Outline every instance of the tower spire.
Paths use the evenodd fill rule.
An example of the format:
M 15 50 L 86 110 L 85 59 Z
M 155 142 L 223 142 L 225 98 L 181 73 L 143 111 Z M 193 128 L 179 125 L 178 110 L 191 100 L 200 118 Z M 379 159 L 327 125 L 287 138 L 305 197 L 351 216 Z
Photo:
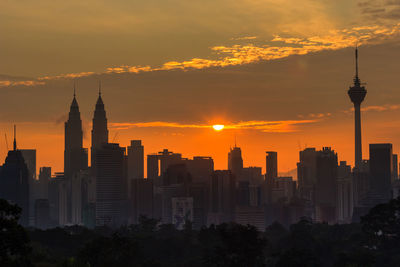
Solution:
M 14 137 L 13 146 L 13 150 L 16 151 L 17 150 L 16 135 L 16 125 L 14 125 Z
M 73 96 L 75 99 L 76 95 L 76 83 L 74 79 L 74 85 L 73 89 L 74 93 L 73 91 Z
M 101 80 L 99 80 L 99 97 L 101 97 Z

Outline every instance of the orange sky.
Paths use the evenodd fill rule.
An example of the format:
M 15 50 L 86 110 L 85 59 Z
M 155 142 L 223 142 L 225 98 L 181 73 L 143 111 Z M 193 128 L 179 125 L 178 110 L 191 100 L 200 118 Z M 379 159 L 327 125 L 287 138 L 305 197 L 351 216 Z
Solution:
M 234 145 L 234 135 L 242 149 L 245 166 L 265 166 L 265 150 L 278 150 L 279 171 L 284 172 L 295 169 L 299 150 L 308 147 L 330 146 L 338 152 L 339 158 L 353 164 L 353 116 L 347 92 L 354 75 L 354 45 L 360 46 L 360 77 L 368 92 L 363 105 L 363 157 L 368 159 L 368 143 L 391 142 L 394 146 L 394 152 L 398 152 L 399 137 L 400 93 L 398 85 L 400 26 L 397 15 L 399 8 L 394 1 L 366 0 L 349 0 L 325 1 L 302 0 L 300 5 L 290 0 L 246 0 L 233 3 L 228 0 L 185 1 L 179 0 L 130 1 L 74 0 L 55 3 L 51 0 L 6 1 L 0 10 L 0 33 L 2 40 L 0 55 L 0 133 L 8 135 L 8 146 L 12 144 L 12 124 L 18 124 L 18 144 L 20 148 L 37 148 L 38 166 L 50 166 L 56 171 L 63 171 L 64 125 L 72 98 L 73 83 L 77 84 L 77 95 L 85 133 L 84 146 L 90 148 L 90 127 L 100 79 L 110 130 L 110 140 L 128 147 L 130 139 L 142 139 L 146 155 L 167 148 L 186 157 L 201 156 L 213 156 L 217 170 L 226 168 L 229 148 Z M 0 161 L 4 160 L 7 150 L 6 141 L 0 141 Z M 212 131 L 211 124 L 226 124 L 226 129 L 220 132 Z

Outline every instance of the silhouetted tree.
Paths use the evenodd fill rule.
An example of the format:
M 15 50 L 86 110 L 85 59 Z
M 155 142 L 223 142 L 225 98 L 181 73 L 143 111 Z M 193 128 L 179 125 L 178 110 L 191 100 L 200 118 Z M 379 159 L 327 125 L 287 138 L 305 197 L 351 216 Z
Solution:
M 400 244 L 400 198 L 391 200 L 389 203 L 380 204 L 371 209 L 369 213 L 361 218 L 361 222 L 363 231 L 368 235 L 372 245 L 378 247 L 387 247 L 387 246 L 391 247 L 396 246 Z
M 18 224 L 22 209 L 16 205 L 12 205 L 7 201 L 3 199 L 0 199 L 0 266 L 30 266 L 29 256 L 31 251 L 31 247 L 29 245 L 29 238 L 24 228 Z
M 243 266 L 264 266 L 265 262 L 264 249 L 266 245 L 266 241 L 260 234 L 255 227 L 249 225 L 245 226 L 237 224 L 222 224 L 217 226 L 212 226 L 208 228 L 203 228 L 199 234 L 199 240 L 202 244 L 204 254 L 203 261 L 207 266 L 224 266 L 228 267 Z

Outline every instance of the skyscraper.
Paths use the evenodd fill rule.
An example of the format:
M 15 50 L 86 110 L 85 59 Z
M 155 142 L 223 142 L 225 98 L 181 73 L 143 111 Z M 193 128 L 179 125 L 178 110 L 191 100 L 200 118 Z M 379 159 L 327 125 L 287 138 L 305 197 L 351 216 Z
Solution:
M 299 152 L 299 157 L 300 161 L 297 164 L 298 184 L 300 197 L 308 200 L 314 202 L 315 198 L 316 171 L 317 165 L 317 152 L 315 148 L 307 148 Z
M 118 226 L 123 222 L 124 201 L 125 191 L 124 163 L 125 149 L 120 147 L 118 144 L 107 143 L 102 145 L 100 148 L 96 148 L 94 152 L 94 174 L 96 178 L 96 225 L 101 226 L 105 225 Z
M 209 185 L 209 211 L 207 221 L 207 225 L 214 224 L 220 224 L 226 222 L 232 222 L 234 218 L 234 212 L 236 200 L 236 181 L 235 176 L 232 175 L 231 171 L 225 170 L 218 170 L 213 172 Z
M 240 147 L 237 147 L 235 144 L 235 147 L 230 149 L 230 151 L 228 154 L 228 168 L 236 178 L 236 180 L 240 180 L 241 178 L 242 171 L 243 167 L 243 161 Z
M 269 180 L 278 177 L 277 157 L 277 152 L 271 151 L 267 151 L 266 154 L 266 179 Z
M 15 134 L 15 126 L 14 129 L 14 143 L 13 150 L 9 151 L 5 161 L 4 165 L 0 167 L 0 198 L 5 199 L 11 203 L 16 204 L 22 208 L 22 212 L 20 222 L 23 226 L 28 226 L 29 222 L 29 172 L 23 156 L 21 152 L 17 148 Z
M 391 196 L 391 187 L 393 168 L 392 160 L 393 160 L 392 148 L 392 144 L 370 144 L 370 171 L 371 175 L 370 190 L 378 195 L 382 198 L 382 202 L 385 202 L 389 200 Z
M 141 142 L 141 140 L 131 140 L 131 146 L 128 147 L 128 181 L 130 181 L 134 179 L 143 179 L 144 177 L 144 148 Z
M 39 185 L 37 181 L 36 180 L 36 150 L 34 149 L 19 149 L 20 153 L 21 152 L 28 169 L 29 175 L 28 181 L 29 185 L 29 203 L 32 205 L 29 205 L 29 223 L 32 227 L 34 224 L 34 207 L 33 203 L 35 203 L 35 200 L 39 198 Z
M 357 47 L 355 51 L 355 55 L 356 71 L 354 81 L 354 85 L 349 88 L 348 93 L 351 100 L 354 105 L 355 119 L 355 168 L 359 169 L 362 161 L 362 152 L 361 129 L 361 112 L 360 107 L 367 93 L 364 86 L 362 86 L 358 74 L 358 51 Z
M 91 162 L 93 166 L 93 161 L 94 153 L 97 148 L 101 148 L 102 144 L 108 143 L 108 131 L 106 113 L 103 101 L 101 95 L 101 86 L 99 83 L 99 95 L 96 103 L 93 120 L 92 130 L 92 134 L 91 157 Z
M 315 197 L 316 217 L 317 221 L 324 222 L 332 223 L 336 223 L 337 217 L 337 183 L 338 161 L 337 153 L 329 147 L 323 147 L 322 150 L 317 152 L 316 165 L 316 176 L 317 180 L 315 186 Z
M 66 178 L 70 178 L 73 174 L 78 172 L 83 169 L 87 169 L 88 163 L 87 150 L 83 148 L 83 139 L 82 120 L 81 122 L 79 107 L 77 102 L 74 88 L 74 95 L 73 100 L 70 107 L 69 117 L 65 125 L 65 140 L 64 163 L 64 171 Z

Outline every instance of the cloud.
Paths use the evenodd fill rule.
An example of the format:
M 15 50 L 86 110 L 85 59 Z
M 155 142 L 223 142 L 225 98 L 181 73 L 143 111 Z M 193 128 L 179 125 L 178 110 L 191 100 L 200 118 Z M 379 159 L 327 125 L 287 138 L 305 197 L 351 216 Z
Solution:
M 305 38 L 295 37 L 288 37 L 277 35 L 267 44 L 260 45 L 250 44 L 243 45 L 237 44 L 229 46 L 223 46 L 225 45 L 210 47 L 214 58 L 193 58 L 189 60 L 179 61 L 170 61 L 165 63 L 160 66 L 135 66 L 125 65 L 112 67 L 108 67 L 104 72 L 97 73 L 93 72 L 86 72 L 40 77 L 36 80 L 18 81 L 14 82 L 10 81 L 0 81 L 0 87 L 21 85 L 30 86 L 41 85 L 44 81 L 64 79 L 72 79 L 103 74 L 114 74 L 131 73 L 136 74 L 146 72 L 176 70 L 187 70 L 233 66 L 253 63 L 261 61 L 267 61 L 285 58 L 294 55 L 304 55 L 319 52 L 326 50 L 335 50 L 362 45 L 380 43 L 385 40 L 392 38 L 400 33 L 400 23 L 389 26 L 359 26 L 347 29 L 337 30 L 333 30 L 325 35 L 318 35 Z
M 389 21 L 398 20 L 400 17 L 400 0 L 370 0 L 368 1 L 363 1 L 358 3 L 358 5 L 361 9 L 361 13 L 369 19 L 380 21 Z
M 224 129 L 227 130 L 237 129 L 240 130 L 258 130 L 264 132 L 293 132 L 298 131 L 297 125 L 302 125 L 309 124 L 317 122 L 317 120 L 284 120 L 280 121 L 242 121 L 235 123 L 230 123 L 224 124 Z M 110 129 L 123 130 L 133 128 L 173 128 L 196 129 L 212 129 L 213 125 L 207 124 L 186 124 L 175 122 L 169 122 L 156 121 L 152 122 L 139 122 L 131 123 L 127 122 L 121 123 L 110 123 Z
M 244 40 L 254 40 L 258 38 L 257 36 L 245 36 L 243 37 L 231 38 L 231 40 L 236 40 L 234 41 L 239 40 L 237 41 Z
M 4 87 L 21 86 L 32 86 L 43 85 L 46 83 L 39 81 L 34 80 L 18 81 L 7 80 L 4 80 L 0 81 L 0 87 Z
M 400 110 L 400 105 L 394 104 L 385 104 L 383 105 L 374 105 L 363 107 L 362 106 L 361 111 L 366 112 L 380 112 L 389 111 Z M 352 113 L 354 112 L 354 108 L 350 108 L 352 109 L 345 110 L 344 113 Z

